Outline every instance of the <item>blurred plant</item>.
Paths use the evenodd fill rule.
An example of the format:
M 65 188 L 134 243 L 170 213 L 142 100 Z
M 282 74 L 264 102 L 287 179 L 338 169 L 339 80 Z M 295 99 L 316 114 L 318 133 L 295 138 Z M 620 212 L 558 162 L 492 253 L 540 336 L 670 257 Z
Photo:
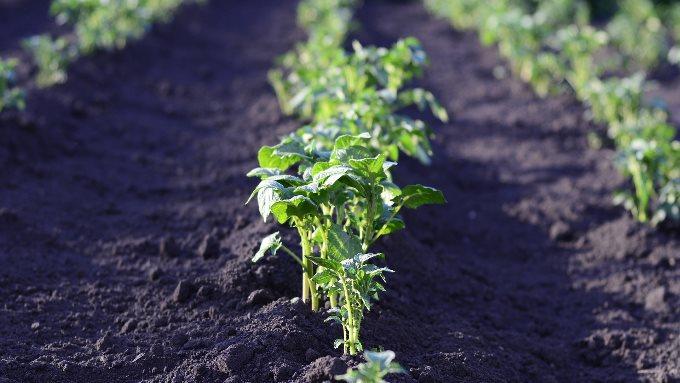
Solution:
M 16 75 L 15 71 L 18 64 L 17 60 L 13 59 L 8 59 L 6 60 L 0 59 L 0 112 L 6 109 L 12 108 L 21 109 L 25 108 L 25 99 L 24 92 L 16 84 Z
M 368 351 L 364 352 L 364 358 L 366 362 L 361 364 L 355 369 L 348 369 L 346 374 L 337 376 L 334 378 L 350 383 L 388 383 L 384 378 L 389 374 L 396 374 L 405 372 L 398 363 L 394 362 L 395 356 L 395 352 L 387 350 L 387 351 L 378 352 Z
M 531 84 L 540 96 L 563 90 L 565 81 L 572 88 L 578 98 L 588 106 L 590 115 L 596 122 L 607 124 L 609 139 L 616 145 L 618 166 L 629 180 L 633 190 L 616 192 L 615 201 L 630 210 L 638 220 L 655 224 L 677 219 L 680 202 L 676 197 L 674 186 L 680 174 L 679 146 L 676 129 L 667 122 L 668 114 L 662 109 L 645 102 L 645 74 L 639 73 L 625 77 L 606 76 L 608 67 L 598 61 L 598 52 L 611 42 L 627 57 L 645 68 L 655 65 L 666 50 L 665 30 L 652 3 L 648 0 L 623 0 L 620 11 L 608 26 L 608 34 L 587 25 L 587 13 L 582 2 L 573 0 L 555 0 L 532 5 L 522 1 L 505 0 L 496 2 L 477 0 L 427 0 L 426 4 L 435 14 L 450 18 L 453 25 L 462 25 L 479 30 L 481 40 L 487 44 L 497 44 L 501 53 L 521 79 Z M 469 10 L 469 14 L 451 13 L 463 9 Z M 475 21 L 466 25 L 461 20 Z
M 122 49 L 131 40 L 140 39 L 154 23 L 168 21 L 177 8 L 185 2 L 203 0 L 54 0 L 50 9 L 58 24 L 74 26 L 74 38 L 53 38 L 47 35 L 36 36 L 26 40 L 25 47 L 32 53 L 39 70 L 37 81 L 39 86 L 45 87 L 64 82 L 68 65 L 82 55 L 88 55 L 98 50 Z
M 643 68 L 653 68 L 667 54 L 669 47 L 666 40 L 667 32 L 660 19 L 655 9 L 653 2 L 649 0 L 622 0 L 619 4 L 619 10 L 607 26 L 607 30 L 611 38 L 611 42 L 622 52 L 626 63 L 633 61 Z

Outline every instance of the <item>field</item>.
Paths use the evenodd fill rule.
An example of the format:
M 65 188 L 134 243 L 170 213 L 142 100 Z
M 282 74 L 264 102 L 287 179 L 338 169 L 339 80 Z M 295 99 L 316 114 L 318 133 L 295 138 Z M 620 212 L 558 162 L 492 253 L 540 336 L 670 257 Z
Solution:
M 0 112 L 0 382 L 324 382 L 364 361 L 333 346 L 343 328 L 300 300 L 300 266 L 283 252 L 252 263 L 263 237 L 279 229 L 282 241 L 297 251 L 297 232 L 270 219 L 264 222 L 255 203 L 244 204 L 258 182 L 245 174 L 258 166 L 258 150 L 301 127 L 300 118 L 283 113 L 267 75 L 280 57 L 308 37 L 296 20 L 297 0 L 211 1 L 182 5 L 172 20 L 155 25 L 146 35 L 122 48 L 80 57 L 68 66 L 68 81 L 43 89 L 29 81 L 24 84 L 26 109 Z M 431 92 L 448 113 L 448 122 L 412 106 L 402 112 L 429 125 L 433 132 L 431 165 L 402 154 L 392 173 L 396 183 L 428 185 L 441 191 L 448 203 L 401 211 L 406 227 L 371 244 L 371 251 L 387 254 L 376 263 L 387 268 L 385 290 L 365 313 L 360 330 L 364 348 L 392 350 L 405 372 L 388 376 L 389 382 L 679 382 L 680 376 L 680 244 L 677 227 L 654 227 L 612 201 L 614 193 L 630 184 L 616 167 L 614 146 L 592 147 L 592 132 L 605 136 L 607 127 L 590 119 L 583 104 L 570 92 L 541 96 L 513 74 L 496 47 L 482 45 L 475 31 L 462 31 L 428 11 L 421 2 L 368 0 L 354 10 L 355 25 L 343 45 L 349 51 L 353 39 L 364 45 L 388 46 L 411 35 L 419 40 L 430 61 L 413 84 Z M 20 77 L 36 71 L 19 41 L 34 34 L 63 30 L 48 17 L 48 0 L 0 2 L 0 56 L 22 58 L 16 70 Z M 650 92 L 666 103 L 672 126 L 680 126 L 680 70 L 672 65 L 650 72 L 659 85 Z

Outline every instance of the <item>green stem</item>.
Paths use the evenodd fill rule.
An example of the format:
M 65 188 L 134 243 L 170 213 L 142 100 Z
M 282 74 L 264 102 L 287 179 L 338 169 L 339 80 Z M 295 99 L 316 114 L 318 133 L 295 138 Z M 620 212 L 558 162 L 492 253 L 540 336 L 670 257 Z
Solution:
M 645 223 L 647 220 L 647 207 L 649 198 L 649 194 L 647 192 L 647 186 L 642 174 L 642 169 L 636 159 L 631 157 L 629 160 L 629 167 L 633 180 L 637 200 L 638 220 Z
M 324 258 L 328 259 L 328 232 L 326 231 L 323 237 L 323 241 L 321 245 L 320 251 L 321 253 L 321 257 Z M 334 293 L 329 293 L 328 296 L 330 302 L 331 308 L 336 308 L 337 306 L 337 293 L 332 292 Z
M 384 231 L 391 220 L 394 219 L 405 203 L 402 200 L 402 203 L 398 205 L 398 207 L 394 209 L 391 215 L 378 231 L 373 238 L 372 237 L 371 243 L 375 241 L 379 238 L 384 234 Z
M 312 255 L 312 248 L 307 231 L 303 229 L 299 229 L 303 254 L 302 260 L 303 268 L 303 301 L 306 292 L 311 301 L 311 307 L 313 311 L 318 311 L 319 307 L 319 297 L 315 282 L 312 279 L 314 272 L 314 266 L 308 256 Z
M 356 348 L 356 344 L 353 338 L 354 320 L 355 320 L 352 307 L 348 287 L 343 275 L 342 282 L 343 291 L 345 298 L 344 300 L 346 307 L 348 319 L 347 328 L 348 336 L 345 344 L 348 346 L 350 355 L 356 355 L 357 351 Z
M 368 198 L 368 206 L 367 210 L 366 223 L 363 235 L 362 248 L 365 253 L 368 249 L 368 248 L 372 242 L 373 236 L 373 228 L 375 213 L 375 200 L 373 191 L 370 191 Z
M 284 245 L 280 245 L 282 246 L 280 248 L 294 259 L 300 266 L 304 267 L 303 263 L 300 257 Z

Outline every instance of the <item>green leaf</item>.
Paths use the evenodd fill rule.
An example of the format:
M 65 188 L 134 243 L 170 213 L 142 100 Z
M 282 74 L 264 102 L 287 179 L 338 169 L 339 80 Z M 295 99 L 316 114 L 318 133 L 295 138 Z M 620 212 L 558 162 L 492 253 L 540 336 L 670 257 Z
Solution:
M 317 265 L 325 268 L 325 269 L 337 272 L 341 270 L 342 266 L 340 262 L 336 260 L 331 259 L 312 256 L 307 256 L 307 258 Z
M 364 254 L 359 253 L 361 254 L 356 254 L 354 257 L 357 263 L 362 263 L 362 264 L 374 258 L 383 256 L 383 254 L 381 253 L 362 253 Z
M 262 239 L 259 249 L 253 257 L 251 262 L 257 262 L 265 256 L 267 251 L 270 251 L 274 256 L 280 247 L 282 245 L 278 230 L 277 232 L 271 234 Z
M 365 146 L 359 146 L 355 145 L 344 148 L 336 148 L 332 151 L 331 156 L 331 161 L 342 163 L 347 163 L 351 159 L 358 159 L 369 158 L 375 156 L 375 154 L 372 150 Z
M 386 224 L 385 225 L 381 232 L 381 235 L 387 235 L 396 232 L 405 228 L 405 224 L 403 220 L 399 218 L 393 218 Z
M 334 147 L 336 149 L 343 149 L 352 146 L 360 146 L 365 143 L 367 139 L 370 139 L 371 135 L 366 132 L 356 135 L 344 135 L 340 136 L 335 140 Z
M 330 270 L 328 268 L 324 268 L 323 270 L 317 272 L 312 278 L 312 280 L 318 284 L 323 285 L 325 285 L 331 283 L 337 279 L 336 275 Z
M 414 209 L 427 204 L 444 204 L 446 201 L 441 191 L 433 188 L 417 184 L 415 185 L 408 185 L 402 189 L 402 193 L 400 197 L 404 203 L 404 205 L 408 208 Z
M 262 179 L 281 174 L 279 170 L 274 168 L 267 168 L 259 167 L 253 169 L 247 173 L 248 178 L 249 177 L 258 177 Z
M 279 153 L 276 146 L 263 146 L 257 154 L 257 161 L 261 167 L 265 168 L 278 169 L 283 171 L 301 161 L 302 157 L 297 155 L 292 155 L 289 153 Z
M 278 200 L 272 203 L 271 208 L 271 212 L 276 218 L 279 223 L 283 224 L 293 217 L 298 218 L 303 218 L 306 216 L 315 214 L 317 211 L 317 205 L 312 200 L 307 197 L 299 195 L 294 196 L 294 197 L 282 200 Z
M 251 193 L 245 204 L 247 205 L 258 193 L 261 190 L 267 188 L 272 188 L 280 190 L 281 190 L 285 189 L 283 185 L 273 180 L 265 179 L 260 182 Z
M 383 166 L 385 162 L 385 155 L 381 154 L 371 158 L 353 159 L 348 160 L 349 165 L 360 172 L 373 179 L 382 179 L 386 178 L 386 175 Z
M 353 235 L 346 233 L 342 228 L 342 227 L 334 223 L 331 227 L 328 233 L 328 253 L 337 260 L 352 259 L 357 254 L 362 253 L 362 248 L 360 239 Z
M 351 167 L 343 165 L 335 165 L 337 166 L 332 166 L 314 175 L 314 181 L 318 183 L 322 188 L 327 188 L 331 187 L 344 178 L 347 183 L 355 187 L 360 187 L 354 178 L 348 177 L 352 171 Z
M 266 179 L 260 182 L 246 202 L 248 204 L 255 194 L 257 194 L 257 196 L 259 211 L 265 223 L 270 213 L 272 204 L 281 199 L 280 193 L 281 193 L 286 189 L 283 185 L 275 181 Z
M 395 358 L 395 352 L 388 350 L 387 351 L 377 352 L 367 351 L 364 353 L 364 357 L 368 363 L 377 363 L 380 367 L 381 371 L 387 369 L 394 360 Z

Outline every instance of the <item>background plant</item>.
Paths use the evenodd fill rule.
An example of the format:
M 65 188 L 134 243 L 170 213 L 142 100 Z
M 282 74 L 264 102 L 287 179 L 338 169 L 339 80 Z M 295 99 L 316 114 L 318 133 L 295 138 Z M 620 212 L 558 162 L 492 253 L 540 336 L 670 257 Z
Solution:
M 380 352 L 368 351 L 364 352 L 364 358 L 366 362 L 361 364 L 355 369 L 348 369 L 347 373 L 334 377 L 338 380 L 341 380 L 350 383 L 388 383 L 384 379 L 387 375 L 403 373 L 403 369 L 398 363 L 394 362 L 395 356 L 395 352 L 387 350 Z
M 16 85 L 16 75 L 15 71 L 18 64 L 17 60 L 13 59 L 4 60 L 0 58 L 0 112 L 6 109 L 12 108 L 23 109 L 25 106 L 24 92 Z
M 653 66 L 664 53 L 666 34 L 653 4 L 646 0 L 626 0 L 605 32 L 588 25 L 589 14 L 584 2 L 576 0 L 552 0 L 535 4 L 522 0 L 491 2 L 476 0 L 427 0 L 426 5 L 436 14 L 449 18 L 454 26 L 478 29 L 483 43 L 497 44 L 501 53 L 520 78 L 532 85 L 540 96 L 571 89 L 586 104 L 593 119 L 608 126 L 608 139 L 616 146 L 618 166 L 631 185 L 631 190 L 618 191 L 614 200 L 632 212 L 639 221 L 675 226 L 677 215 L 669 213 L 678 210 L 678 200 L 671 197 L 679 176 L 678 165 L 680 155 L 676 129 L 667 122 L 668 116 L 665 111 L 644 101 L 645 75 L 640 73 L 619 77 L 611 76 L 612 63 L 602 51 L 609 47 L 624 60 L 633 61 L 643 68 Z M 468 10 L 468 14 L 455 13 L 460 10 Z
M 187 0 L 54 0 L 49 10 L 59 24 L 73 26 L 73 36 L 54 38 L 48 35 L 35 36 L 27 40 L 25 47 L 33 56 L 38 68 L 37 83 L 41 88 L 64 82 L 68 65 L 79 57 L 100 50 L 122 49 L 129 41 L 141 38 L 154 23 L 168 21 L 179 6 Z

